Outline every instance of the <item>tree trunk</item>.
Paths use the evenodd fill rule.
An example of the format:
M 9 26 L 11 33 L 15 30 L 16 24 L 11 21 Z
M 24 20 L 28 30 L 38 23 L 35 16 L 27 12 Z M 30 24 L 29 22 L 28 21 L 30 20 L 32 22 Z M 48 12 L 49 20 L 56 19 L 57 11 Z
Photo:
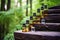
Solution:
M 28 16 L 28 0 L 27 0 L 26 5 L 27 3 L 26 12 L 26 16 Z
M 1 28 L 0 33 L 0 40 L 3 40 L 4 38 L 4 25 L 0 24 L 0 30 Z
M 5 0 L 1 0 L 1 11 L 5 11 Z
M 11 0 L 8 0 L 7 6 L 7 10 L 11 9 L 10 8 Z
M 20 6 L 22 6 L 22 0 L 20 0 Z
M 30 0 L 30 14 L 32 14 L 32 0 Z

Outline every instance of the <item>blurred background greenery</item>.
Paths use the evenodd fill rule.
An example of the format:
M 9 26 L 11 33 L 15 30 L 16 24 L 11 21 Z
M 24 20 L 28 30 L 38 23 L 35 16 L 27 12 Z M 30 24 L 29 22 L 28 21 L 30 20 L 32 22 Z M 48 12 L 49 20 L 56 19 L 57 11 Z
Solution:
M 48 8 L 55 6 L 56 6 L 60 5 L 60 0 L 5 0 L 5 3 L 4 0 L 0 0 L 0 31 L 1 29 L 0 34 L 1 38 L 0 39 L 3 40 L 14 40 L 14 31 L 19 30 L 23 29 L 22 28 L 22 24 L 25 23 L 26 19 L 30 17 L 28 16 L 31 16 L 33 12 L 36 12 L 38 8 L 40 8 L 42 3 L 49 5 L 48 6 Z M 3 5 L 4 7 L 2 7 Z M 4 6 L 4 5 L 5 5 L 6 6 Z M 27 16 L 26 17 L 26 15 L 27 15 Z

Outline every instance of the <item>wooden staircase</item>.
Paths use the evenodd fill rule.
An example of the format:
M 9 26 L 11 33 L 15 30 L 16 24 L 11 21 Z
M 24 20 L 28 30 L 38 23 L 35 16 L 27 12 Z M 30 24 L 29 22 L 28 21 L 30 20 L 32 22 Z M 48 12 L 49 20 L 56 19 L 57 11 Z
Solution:
M 29 30 L 31 30 L 31 26 L 35 27 L 35 29 L 36 31 L 60 31 L 60 9 L 48 9 L 48 10 L 44 10 L 43 6 L 41 10 L 43 10 L 42 12 L 42 15 L 37 15 L 37 14 L 40 14 L 40 9 L 37 9 L 37 14 L 36 13 L 33 13 L 33 16 L 30 16 L 30 20 L 26 20 L 26 24 L 30 24 L 28 25 L 29 26 Z M 47 8 L 47 7 L 44 7 Z M 26 26 L 26 25 L 24 24 Z M 31 22 L 31 23 L 30 23 Z
M 60 31 L 60 10 L 58 9 L 48 9 L 50 10 L 45 10 L 43 13 L 45 21 L 45 24 L 41 24 L 41 16 L 39 16 L 35 15 L 36 20 L 34 20 L 33 19 L 32 24 L 29 24 L 29 26 L 33 25 L 31 26 L 35 27 L 35 30 L 38 31 Z M 52 10 L 52 11 L 51 12 L 51 10 Z M 30 29 L 31 31 L 31 28 Z

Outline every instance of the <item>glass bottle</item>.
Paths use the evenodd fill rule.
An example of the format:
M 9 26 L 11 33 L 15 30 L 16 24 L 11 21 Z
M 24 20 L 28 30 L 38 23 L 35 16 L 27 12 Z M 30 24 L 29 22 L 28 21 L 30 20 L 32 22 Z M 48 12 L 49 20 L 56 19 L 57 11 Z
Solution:
M 34 32 L 35 30 L 35 26 L 34 28 L 31 24 L 31 31 Z
M 26 24 L 23 24 L 22 31 L 23 32 L 27 31 L 26 30 Z
M 43 15 L 41 18 L 41 24 L 45 24 L 45 19 Z

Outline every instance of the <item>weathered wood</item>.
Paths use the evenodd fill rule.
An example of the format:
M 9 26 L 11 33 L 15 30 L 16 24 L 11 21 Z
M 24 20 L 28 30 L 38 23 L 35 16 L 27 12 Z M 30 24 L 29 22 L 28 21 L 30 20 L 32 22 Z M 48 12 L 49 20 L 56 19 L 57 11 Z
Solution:
M 22 32 L 19 30 L 20 31 L 16 31 L 14 34 L 15 40 L 60 40 L 60 32 L 50 32 L 42 31 L 30 32 Z

